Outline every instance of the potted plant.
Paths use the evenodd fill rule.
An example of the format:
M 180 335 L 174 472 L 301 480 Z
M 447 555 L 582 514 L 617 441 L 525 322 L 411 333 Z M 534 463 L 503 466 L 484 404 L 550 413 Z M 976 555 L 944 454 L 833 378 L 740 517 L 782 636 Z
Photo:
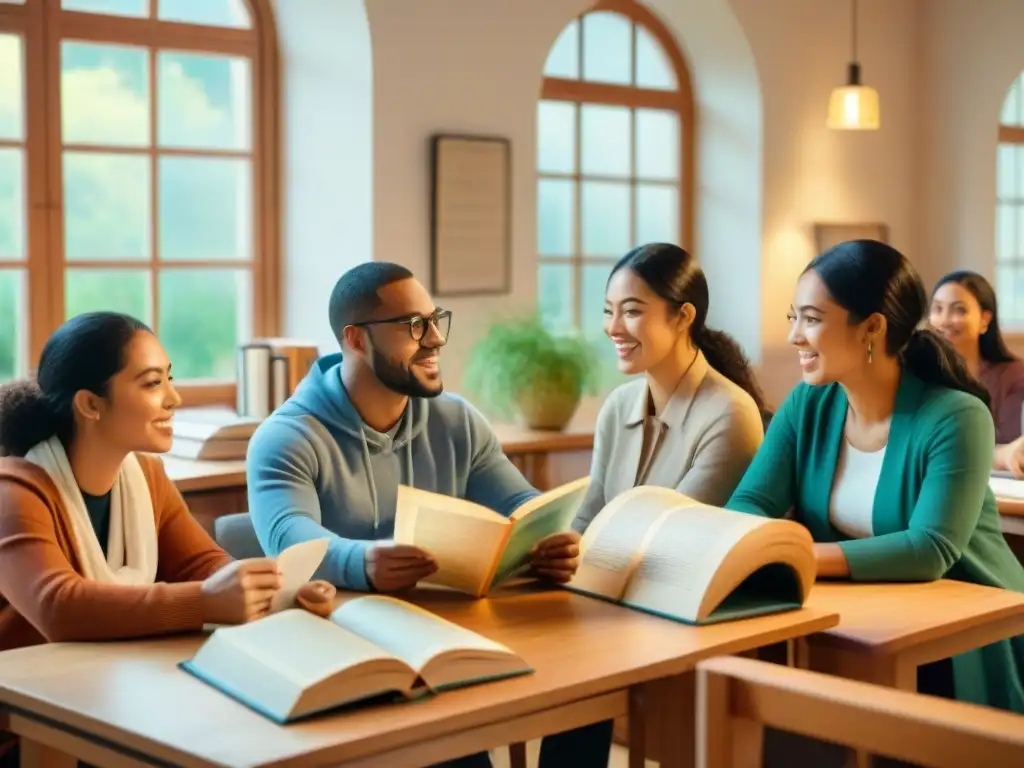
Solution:
M 561 334 L 550 331 L 537 315 L 493 323 L 471 349 L 466 371 L 466 384 L 473 397 L 496 416 L 510 418 L 518 415 L 526 426 L 532 429 L 561 430 L 568 424 L 575 412 L 584 393 L 596 394 L 599 368 L 594 350 L 585 338 L 577 334 Z

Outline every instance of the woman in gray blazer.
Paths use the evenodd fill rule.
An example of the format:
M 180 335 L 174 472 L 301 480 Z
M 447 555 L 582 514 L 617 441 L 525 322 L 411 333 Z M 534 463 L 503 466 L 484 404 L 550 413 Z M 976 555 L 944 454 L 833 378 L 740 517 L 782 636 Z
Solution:
M 706 327 L 710 291 L 704 274 L 694 256 L 674 244 L 654 243 L 631 250 L 614 267 L 606 285 L 605 330 L 618 352 L 618 368 L 626 374 L 644 374 L 612 391 L 601 408 L 596 429 L 589 491 L 574 521 L 573 528 L 582 533 L 601 509 L 620 493 L 639 484 L 672 487 L 701 502 L 718 506 L 725 505 L 763 440 L 763 399 L 752 371 L 738 344 L 727 334 Z

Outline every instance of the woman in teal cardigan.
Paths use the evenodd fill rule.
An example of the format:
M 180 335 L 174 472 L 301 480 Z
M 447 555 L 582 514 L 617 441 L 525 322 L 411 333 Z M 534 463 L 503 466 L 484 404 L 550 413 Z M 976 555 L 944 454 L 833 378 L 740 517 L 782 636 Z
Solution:
M 938 334 L 919 328 L 927 310 L 927 297 L 919 277 L 907 259 L 891 247 L 871 240 L 843 243 L 814 259 L 800 277 L 790 315 L 790 343 L 797 348 L 803 377 L 773 419 L 762 446 L 726 507 L 776 518 L 792 512 L 814 537 L 819 577 L 874 582 L 925 581 L 946 578 L 1024 592 L 1024 570 L 1002 536 L 995 498 L 988 487 L 995 430 L 984 387 L 970 376 L 958 354 Z M 931 692 L 1024 714 L 1024 639 L 1023 635 L 953 658 L 951 680 Z M 923 690 L 933 685 L 918 679 Z

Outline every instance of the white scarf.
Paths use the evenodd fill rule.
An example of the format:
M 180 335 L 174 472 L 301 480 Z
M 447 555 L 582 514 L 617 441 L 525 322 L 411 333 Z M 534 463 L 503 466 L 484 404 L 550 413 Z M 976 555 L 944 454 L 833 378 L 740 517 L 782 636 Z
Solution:
M 45 470 L 58 490 L 63 505 L 70 520 L 78 558 L 85 577 L 96 581 L 129 585 L 154 584 L 157 570 L 158 546 L 153 504 L 146 477 L 135 455 L 129 454 L 120 469 L 111 492 L 110 507 L 110 526 L 106 559 L 95 531 L 62 443 L 55 436 L 31 448 L 24 458 Z

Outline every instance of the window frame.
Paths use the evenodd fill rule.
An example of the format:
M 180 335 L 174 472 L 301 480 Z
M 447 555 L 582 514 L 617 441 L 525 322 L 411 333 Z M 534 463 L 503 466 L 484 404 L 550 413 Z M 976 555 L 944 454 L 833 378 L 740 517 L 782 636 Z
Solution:
M 576 169 L 574 173 L 546 173 L 536 169 L 537 184 L 544 179 L 572 180 L 576 186 L 572 227 L 579 248 L 582 220 L 581 179 L 603 180 L 603 176 L 581 173 L 581 106 L 590 104 L 671 111 L 678 115 L 680 168 L 678 177 L 679 221 L 678 245 L 692 250 L 695 227 L 695 104 L 689 68 L 680 47 L 668 29 L 653 11 L 634 0 L 600 0 L 566 24 L 559 33 L 576 21 L 582 34 L 584 17 L 595 12 L 612 12 L 625 17 L 634 23 L 632 68 L 636 69 L 636 27 L 643 27 L 660 46 L 676 78 L 676 90 L 665 90 L 587 81 L 582 79 L 582 63 L 586 41 L 583 37 L 578 52 L 580 59 L 580 79 L 543 76 L 540 101 L 556 101 L 572 103 L 576 106 L 575 137 Z M 581 316 L 583 271 L 585 266 L 615 263 L 607 257 L 586 256 L 578 250 L 570 256 L 545 256 L 537 253 L 538 270 L 541 265 L 569 265 L 573 272 L 573 327 L 580 331 L 583 325 Z M 636 130 L 630 136 L 630 156 L 636 157 Z M 631 214 L 631 226 L 635 227 L 637 214 L 634 204 Z
M 1000 105 L 1000 116 L 997 134 L 997 159 L 1000 148 L 1004 146 L 1018 146 L 1018 152 L 1024 153 L 1024 70 L 1015 77 L 1005 92 L 1003 100 Z M 997 294 L 1001 293 L 998 279 L 1001 269 L 1009 269 L 1014 275 L 1024 270 L 1024 231 L 1015 231 L 1015 244 L 1017 249 L 1021 251 L 1016 258 L 1009 261 L 1000 260 L 999 253 L 1001 239 L 1000 220 L 1000 212 L 1005 200 L 1000 196 L 999 169 L 997 169 L 994 227 L 995 245 L 993 252 L 996 278 L 994 282 Z M 1017 339 L 1024 339 L 1024 321 L 1016 319 L 1000 318 L 1005 336 Z M 1009 125 L 1002 122 L 1002 116 L 1006 109 L 1006 105 L 1015 95 L 1018 103 L 1020 125 Z M 1010 198 L 1011 207 L 1017 211 L 1016 221 L 1024 220 L 1024 199 Z M 1024 175 L 1024 162 L 1017 169 L 1018 174 Z M 1018 188 L 1024 188 L 1024 179 L 1017 179 Z
M 11 268 L 25 270 L 27 294 L 27 351 L 29 370 L 34 370 L 46 340 L 64 320 L 66 269 L 77 266 L 66 261 L 63 237 L 62 167 L 64 147 L 61 134 L 61 41 L 66 40 L 140 46 L 151 49 L 243 56 L 250 60 L 251 94 L 251 142 L 252 184 L 253 250 L 251 260 L 245 263 L 250 275 L 252 337 L 279 337 L 281 329 L 280 128 L 279 52 L 273 11 L 269 0 L 244 0 L 251 19 L 250 28 L 212 27 L 148 18 L 136 18 L 61 10 L 59 0 L 29 0 L 23 5 L 0 4 L 0 34 L 12 33 L 23 37 L 25 127 L 24 131 L 25 261 L 11 263 Z M 236 381 L 197 379 L 176 382 L 185 405 L 235 404 Z M 83 263 L 94 268 L 124 268 L 125 262 L 92 260 Z M 155 254 L 151 254 L 148 269 L 135 260 L 133 267 L 154 276 Z M 204 262 L 185 262 L 172 268 L 203 268 Z M 160 154 L 158 146 L 139 148 L 138 154 Z M 150 94 L 158 72 L 149 67 Z M 155 115 L 156 104 L 150 104 L 151 115 Z

